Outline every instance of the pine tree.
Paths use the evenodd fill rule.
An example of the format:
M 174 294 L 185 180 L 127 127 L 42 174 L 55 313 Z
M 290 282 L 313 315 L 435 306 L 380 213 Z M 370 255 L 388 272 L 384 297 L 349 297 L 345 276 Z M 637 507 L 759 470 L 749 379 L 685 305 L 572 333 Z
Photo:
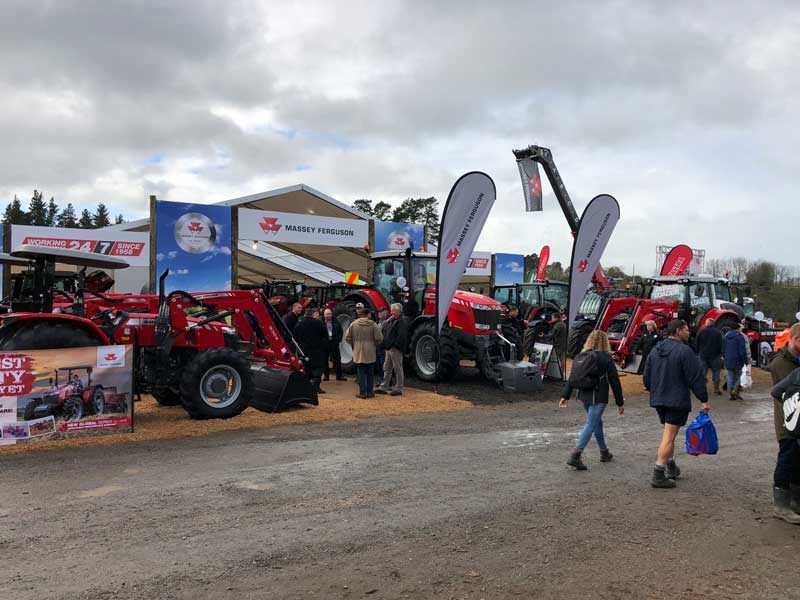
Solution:
M 94 226 L 92 215 L 88 209 L 83 209 L 81 216 L 78 222 L 78 227 L 85 229 L 92 229 Z
M 109 212 L 107 208 L 103 203 L 99 203 L 97 207 L 96 211 L 93 217 L 94 228 L 100 228 L 105 227 L 111 224 L 110 216 Z
M 54 197 L 51 197 L 47 206 L 46 221 L 46 225 L 49 227 L 55 227 L 58 220 L 58 207 L 54 200 Z
M 21 206 L 21 202 L 15 194 L 13 201 L 7 205 L 3 215 L 3 222 L 6 223 L 21 225 L 19 224 L 28 224 L 28 218 Z
M 64 210 L 58 215 L 56 224 L 58 227 L 75 228 L 79 225 L 76 220 L 76 215 L 75 210 L 72 204 L 68 203 Z
M 37 226 L 47 226 L 47 207 L 44 201 L 42 192 L 34 190 L 27 213 L 28 214 L 29 224 Z
M 115 224 L 122 224 L 126 222 L 124 217 L 122 214 L 118 214 L 115 219 Z

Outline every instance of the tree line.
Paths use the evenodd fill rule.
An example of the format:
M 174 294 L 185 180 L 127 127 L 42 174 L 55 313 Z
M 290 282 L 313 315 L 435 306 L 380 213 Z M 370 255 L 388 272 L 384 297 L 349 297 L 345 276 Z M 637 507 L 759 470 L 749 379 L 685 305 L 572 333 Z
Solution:
M 35 189 L 26 209 L 23 208 L 22 203 L 16 195 L 12 201 L 8 203 L 3 214 L 3 222 L 18 225 L 33 225 L 38 226 L 92 229 L 105 227 L 113 223 L 118 224 L 126 222 L 123 215 L 119 213 L 113 221 L 110 213 L 105 204 L 99 203 L 93 213 L 87 209 L 82 210 L 79 217 L 73 205 L 69 202 L 62 210 L 52 197 L 47 201 L 45 201 L 43 192 Z
M 422 224 L 426 227 L 428 240 L 438 238 L 440 224 L 439 220 L 438 201 L 434 196 L 428 198 L 406 198 L 399 206 L 393 207 L 387 203 L 379 200 L 373 207 L 372 200 L 366 199 L 355 200 L 352 205 L 353 208 L 380 221 L 387 221 Z

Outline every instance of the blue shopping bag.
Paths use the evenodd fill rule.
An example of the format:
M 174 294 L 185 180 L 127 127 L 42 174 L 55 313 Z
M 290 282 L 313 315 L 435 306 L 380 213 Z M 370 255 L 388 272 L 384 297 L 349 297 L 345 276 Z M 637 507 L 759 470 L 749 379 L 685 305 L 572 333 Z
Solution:
M 710 417 L 707 412 L 701 411 L 687 428 L 685 444 L 687 453 L 695 456 L 703 454 L 716 454 L 719 448 L 719 444 L 715 427 Z

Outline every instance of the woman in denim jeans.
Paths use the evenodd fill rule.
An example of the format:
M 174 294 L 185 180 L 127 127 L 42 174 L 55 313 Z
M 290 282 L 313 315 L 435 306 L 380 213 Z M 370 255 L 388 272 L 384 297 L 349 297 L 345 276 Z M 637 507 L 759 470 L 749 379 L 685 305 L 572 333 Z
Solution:
M 609 387 L 611 387 L 620 414 L 624 414 L 624 399 L 618 374 L 612 358 L 608 338 L 605 332 L 595 330 L 589 336 L 583 348 L 583 352 L 592 352 L 596 353 L 598 383 L 594 388 L 578 389 L 577 399 L 582 402 L 587 415 L 585 425 L 571 454 L 567 464 L 578 470 L 587 470 L 586 466 L 582 460 L 582 452 L 594 434 L 600 451 L 600 462 L 609 462 L 613 457 L 612 453 L 608 450 L 603 433 L 602 415 L 608 403 L 609 397 Z M 573 386 L 567 381 L 563 389 L 562 396 L 559 406 L 565 409 L 572 392 Z

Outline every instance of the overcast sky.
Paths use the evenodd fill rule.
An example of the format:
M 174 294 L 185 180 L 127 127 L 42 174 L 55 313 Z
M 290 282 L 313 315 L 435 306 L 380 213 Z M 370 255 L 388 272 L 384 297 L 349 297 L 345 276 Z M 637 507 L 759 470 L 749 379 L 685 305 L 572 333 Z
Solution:
M 4 203 L 17 194 L 27 201 L 34 187 L 81 208 L 103 202 L 130 219 L 145 217 L 148 194 L 175 201 L 213 202 L 303 182 L 348 204 L 360 197 L 397 204 L 404 198 L 435 195 L 443 203 L 456 177 L 469 170 L 485 170 L 497 184 L 498 198 L 478 247 L 484 251 L 528 253 L 549 242 L 553 260 L 568 261 L 571 241 L 567 224 L 546 183 L 545 212 L 524 214 L 522 190 L 511 149 L 534 143 L 550 148 L 579 212 L 595 194 L 610 193 L 620 201 L 622 217 L 602 262 L 642 272 L 655 268 L 655 245 L 687 243 L 717 257 L 739 253 L 796 265 L 797 214 L 796 181 L 800 172 L 800 7 L 797 3 L 675 2 L 357 2 L 76 2 L 5 1 L 0 26 L 0 127 L 4 140 L 0 170 L 0 190 Z

